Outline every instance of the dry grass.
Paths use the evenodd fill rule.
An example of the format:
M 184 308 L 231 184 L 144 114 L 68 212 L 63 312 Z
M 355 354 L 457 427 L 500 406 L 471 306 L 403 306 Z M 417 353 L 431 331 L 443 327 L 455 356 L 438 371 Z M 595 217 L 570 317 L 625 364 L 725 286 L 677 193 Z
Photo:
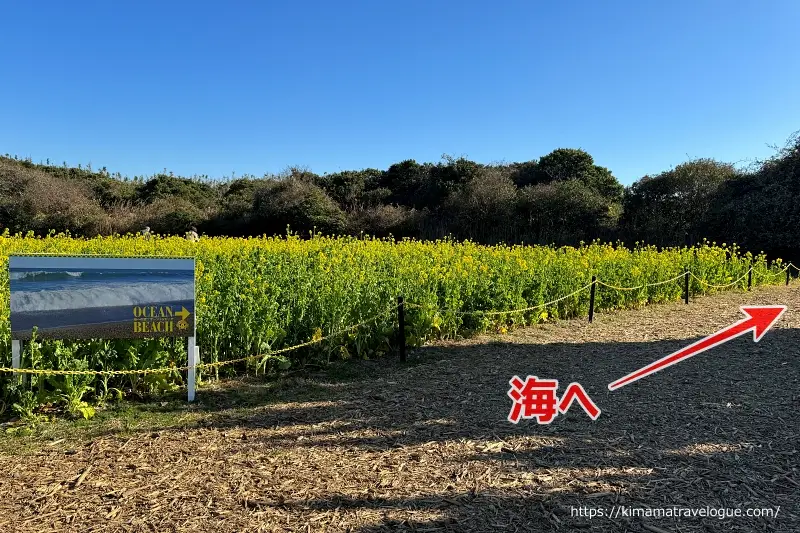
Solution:
M 800 531 L 800 358 L 800 295 L 794 286 L 699 299 L 688 306 L 675 304 L 597 316 L 594 324 L 572 321 L 521 330 L 509 335 L 443 343 L 418 351 L 407 366 L 385 361 L 346 365 L 351 376 L 294 378 L 279 388 L 254 381 L 237 381 L 199 393 L 200 405 L 188 407 L 175 403 L 150 408 L 152 417 L 111 419 L 77 429 L 58 426 L 33 440 L 5 442 L 20 449 L 0 455 L 0 528 L 11 531 L 491 531 L 572 531 L 578 529 L 597 531 Z M 608 382 L 741 318 L 739 304 L 788 304 L 789 310 L 758 345 L 746 336 L 614 392 L 607 391 Z M 603 412 L 594 423 L 577 406 L 546 427 L 524 419 L 517 427 L 508 423 L 508 379 L 514 374 L 581 382 Z M 614 506 L 781 507 L 778 518 L 592 519 L 571 516 L 572 506 L 607 507 Z

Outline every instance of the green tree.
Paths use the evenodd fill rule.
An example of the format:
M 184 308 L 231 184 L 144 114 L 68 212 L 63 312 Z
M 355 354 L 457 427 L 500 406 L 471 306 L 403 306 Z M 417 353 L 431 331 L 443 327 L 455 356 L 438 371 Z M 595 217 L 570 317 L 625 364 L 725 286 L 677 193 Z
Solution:
M 159 199 L 182 198 L 199 208 L 210 207 L 215 203 L 216 195 L 212 187 L 202 181 L 176 177 L 164 174 L 158 174 L 141 185 L 138 192 L 139 198 L 145 203 L 152 203 Z
M 447 199 L 445 207 L 451 221 L 452 233 L 461 237 L 486 242 L 496 242 L 509 239 L 511 235 L 508 231 L 514 224 L 517 196 L 517 189 L 512 179 L 497 169 L 488 169 L 480 172 L 469 180 L 464 187 L 452 193 Z
M 345 214 L 323 189 L 308 180 L 295 177 L 282 180 L 270 180 L 255 192 L 254 199 L 252 221 L 257 233 L 276 234 L 284 233 L 288 224 L 293 231 L 304 232 L 315 230 L 321 233 L 333 234 L 342 232 L 345 226 Z
M 532 174 L 530 183 L 535 184 L 556 181 L 579 180 L 605 197 L 613 201 L 621 201 L 624 193 L 624 188 L 607 168 L 595 165 L 592 156 L 583 150 L 560 148 L 540 158 Z
M 567 180 L 525 187 L 520 192 L 518 223 L 522 226 L 520 234 L 526 242 L 545 244 L 572 245 L 598 238 L 608 239 L 613 236 L 619 214 L 618 204 L 612 203 L 597 191 L 579 180 Z
M 538 183 L 542 176 L 538 171 L 538 161 L 526 161 L 528 162 L 516 163 L 500 168 L 507 171 L 516 185 L 520 188 Z
M 381 179 L 383 173 L 376 169 L 365 169 L 357 171 L 346 171 L 323 175 L 318 178 L 317 182 L 343 209 L 350 210 L 363 206 L 365 202 L 364 196 L 366 192 L 376 189 Z M 372 202 L 368 198 L 367 203 Z
M 708 216 L 708 231 L 718 240 L 733 241 L 752 251 L 764 251 L 773 256 L 780 256 L 795 261 L 800 261 L 800 177 L 800 135 L 794 133 L 783 148 L 778 149 L 773 157 L 760 163 L 753 172 L 740 175 L 724 183 L 714 197 Z
M 639 240 L 660 246 L 679 245 L 684 243 L 686 233 L 691 234 L 695 240 L 705 237 L 709 237 L 706 225 L 710 210 L 716 200 L 717 192 L 722 184 L 737 177 L 739 173 L 732 165 L 709 159 L 699 159 L 679 165 L 675 168 L 652 177 L 646 176 L 637 181 L 627 190 L 625 195 L 623 224 L 625 232 L 631 240 Z
M 419 208 L 426 205 L 427 199 L 423 189 L 430 183 L 430 165 L 421 165 L 412 159 L 391 165 L 387 171 L 382 175 L 379 187 L 391 190 L 391 195 L 387 200 L 391 203 Z

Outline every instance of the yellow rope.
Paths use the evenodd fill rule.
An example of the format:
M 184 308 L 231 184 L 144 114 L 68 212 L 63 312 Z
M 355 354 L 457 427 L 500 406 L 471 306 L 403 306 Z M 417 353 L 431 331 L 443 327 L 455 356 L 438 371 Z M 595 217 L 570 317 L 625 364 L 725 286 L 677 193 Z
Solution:
M 524 308 L 500 311 L 485 311 L 481 310 L 465 311 L 460 311 L 442 308 L 438 309 L 432 309 L 420 304 L 405 302 L 404 306 L 418 308 L 436 311 L 443 314 L 451 313 L 459 316 L 470 315 L 495 315 L 508 314 L 531 311 L 557 303 L 573 296 L 591 287 L 592 283 L 590 283 L 577 290 L 560 298 L 539 305 Z
M 496 315 L 524 312 L 535 310 L 549 306 L 564 300 L 582 292 L 592 286 L 592 282 L 573 292 L 557 299 L 538 305 L 520 309 L 501 311 L 474 311 L 456 312 L 460 315 L 465 315 L 480 314 L 493 316 Z
M 752 271 L 752 267 L 741 276 L 741 277 L 734 281 L 730 283 L 723 285 L 717 285 L 709 283 L 690 272 L 691 276 L 700 283 L 710 288 L 725 288 L 733 286 L 737 284 L 741 281 L 746 278 L 748 274 Z
M 137 375 L 160 374 L 189 370 L 192 365 L 182 366 L 173 366 L 149 369 L 111 370 L 63 370 L 18 368 L 0 367 L 0 373 L 43 375 L 108 375 L 112 376 L 127 375 Z M 264 354 L 257 354 L 235 359 L 194 365 L 197 369 L 220 367 L 272 355 L 278 355 L 316 344 L 331 338 L 356 329 L 388 314 L 396 309 L 396 305 L 359 323 L 329 334 L 295 345 Z
M 597 280 L 598 284 L 615 290 L 626 291 L 631 291 L 653 286 L 657 286 L 673 282 L 679 279 L 684 277 L 685 274 L 681 274 L 671 279 L 649 284 L 645 284 L 635 287 L 620 287 L 616 286 Z

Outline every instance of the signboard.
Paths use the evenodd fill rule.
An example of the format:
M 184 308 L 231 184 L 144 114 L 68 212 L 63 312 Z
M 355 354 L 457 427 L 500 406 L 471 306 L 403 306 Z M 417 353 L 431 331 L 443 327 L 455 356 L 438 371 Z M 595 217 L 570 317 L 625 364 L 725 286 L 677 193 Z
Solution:
M 48 339 L 195 337 L 195 304 L 194 259 L 107 258 L 103 257 L 11 256 L 9 262 L 11 334 L 13 340 L 30 340 L 34 326 L 38 328 L 36 337 Z

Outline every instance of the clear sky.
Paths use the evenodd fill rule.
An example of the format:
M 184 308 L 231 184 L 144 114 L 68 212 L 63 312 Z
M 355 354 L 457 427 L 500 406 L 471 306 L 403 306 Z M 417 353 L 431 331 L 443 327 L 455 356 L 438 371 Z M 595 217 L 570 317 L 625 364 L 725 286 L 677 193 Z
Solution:
M 790 0 L 499 2 L 477 1 L 267 1 L 115 1 L 4 2 L 0 19 L 0 106 L 0 152 L 41 161 L 90 164 L 128 175 L 150 175 L 166 168 L 180 175 L 205 174 L 211 177 L 278 172 L 293 164 L 321 173 L 369 167 L 385 168 L 404 159 L 436 162 L 444 153 L 486 163 L 535 159 L 559 147 L 583 148 L 627 185 L 643 175 L 663 171 L 691 157 L 711 157 L 732 162 L 772 155 L 768 144 L 781 144 L 800 127 L 800 57 L 798 43 L 800 1 Z

